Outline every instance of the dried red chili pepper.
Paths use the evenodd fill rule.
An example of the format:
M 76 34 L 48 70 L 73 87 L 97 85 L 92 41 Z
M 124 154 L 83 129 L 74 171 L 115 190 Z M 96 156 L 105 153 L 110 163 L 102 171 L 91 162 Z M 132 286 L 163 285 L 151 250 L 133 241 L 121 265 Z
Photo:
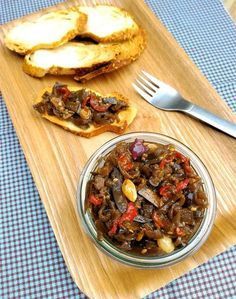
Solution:
M 190 166 L 190 162 L 189 158 L 185 157 L 185 156 L 178 152 L 176 152 L 176 157 L 180 159 L 183 164 L 184 162 L 184 168 L 185 172 L 187 175 L 191 173 L 192 171 Z
M 172 154 L 168 156 L 167 157 L 162 159 L 159 166 L 161 169 L 164 169 L 165 165 L 173 161 L 175 157 L 175 154 Z
M 181 162 L 184 162 L 182 163 L 186 162 L 187 158 L 188 157 L 186 157 L 179 152 L 176 151 L 175 153 L 175 157 L 181 160 Z
M 129 202 L 128 205 L 126 212 L 122 214 L 121 219 L 120 217 L 119 223 L 120 227 L 122 225 L 124 221 L 128 221 L 132 222 L 134 218 L 138 215 L 138 212 L 133 202 Z
M 85 97 L 82 101 L 81 107 L 84 108 L 90 100 L 91 98 L 91 96 L 89 95 Z
M 118 161 L 121 167 L 126 171 L 128 171 L 132 169 L 133 167 L 133 162 L 132 164 L 130 157 L 126 154 L 125 153 L 121 154 L 118 158 Z
M 163 219 L 163 217 L 159 214 L 158 214 L 156 210 L 153 213 L 152 218 L 157 228 L 164 228 L 166 225 L 167 224 L 165 219 Z
M 89 197 L 89 202 L 95 206 L 98 206 L 102 204 L 103 200 L 102 199 L 95 196 L 96 195 L 91 194 Z
M 189 178 L 185 179 L 177 184 L 176 187 L 176 191 L 177 193 L 181 191 L 186 188 L 189 183 L 190 180 L 188 179 Z
M 99 112 L 106 112 L 111 105 L 112 104 L 107 103 L 103 103 L 102 99 L 100 98 L 98 98 L 94 96 L 93 95 L 90 99 L 90 104 L 93 109 Z
M 111 236 L 115 234 L 119 226 L 122 226 L 123 222 L 128 221 L 132 222 L 134 219 L 138 214 L 138 212 L 133 202 L 129 202 L 127 208 L 126 212 L 125 212 L 119 217 L 114 220 L 111 228 L 108 233 L 109 236 Z
M 68 90 L 67 86 L 62 86 L 57 88 L 57 92 L 62 95 L 64 101 L 66 101 L 68 97 L 71 93 L 69 89 Z
M 108 233 L 109 236 L 111 236 L 117 233 L 115 232 L 117 231 L 120 218 L 119 216 L 118 218 L 116 218 L 113 222 L 112 226 Z
M 167 198 L 171 196 L 171 192 L 172 186 L 170 185 L 164 185 L 166 186 L 162 186 L 159 190 L 160 195 L 161 195 Z
M 185 235 L 185 231 L 181 228 L 177 227 L 176 230 L 176 234 L 181 237 Z

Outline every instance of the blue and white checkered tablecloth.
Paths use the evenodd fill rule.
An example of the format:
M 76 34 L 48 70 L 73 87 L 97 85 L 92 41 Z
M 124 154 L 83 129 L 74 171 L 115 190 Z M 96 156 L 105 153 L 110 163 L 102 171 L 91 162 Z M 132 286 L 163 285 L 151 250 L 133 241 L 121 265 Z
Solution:
M 7 111 L 4 100 L 0 97 L 0 259 L 0 299 L 32 299 L 87 298 L 74 284 L 66 267 L 31 175 Z M 219 0 L 146 0 L 147 3 L 193 60 L 234 112 L 236 111 L 236 31 L 235 26 Z M 208 262 L 148 296 L 146 298 L 236 298 L 236 245 Z M 37 0 L 33 1 L 21 0 L 0 0 L 0 23 L 4 23 L 40 9 L 58 3 L 60 0 Z

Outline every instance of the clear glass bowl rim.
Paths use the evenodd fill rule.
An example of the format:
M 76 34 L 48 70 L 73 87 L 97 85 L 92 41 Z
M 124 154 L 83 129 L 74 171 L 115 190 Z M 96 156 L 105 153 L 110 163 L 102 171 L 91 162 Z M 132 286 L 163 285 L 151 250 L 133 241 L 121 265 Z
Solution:
M 188 147 L 179 141 L 173 138 L 163 134 L 148 132 L 132 132 L 110 139 L 94 152 L 87 162 L 81 173 L 77 189 L 77 210 L 84 229 L 85 231 L 99 249 L 109 256 L 127 265 L 142 268 L 161 268 L 172 265 L 184 259 L 194 253 L 201 247 L 208 237 L 213 227 L 217 206 L 216 195 L 214 185 L 208 170 L 198 156 Z M 134 255 L 119 249 L 107 240 L 99 241 L 96 236 L 96 229 L 89 213 L 84 213 L 84 206 L 87 182 L 91 175 L 91 170 L 95 169 L 100 157 L 107 155 L 115 146 L 118 143 L 122 141 L 131 142 L 136 138 L 143 139 L 148 142 L 153 142 L 165 144 L 171 143 L 175 145 L 176 149 L 186 156 L 190 157 L 191 164 L 201 178 L 204 184 L 204 189 L 207 195 L 209 204 L 201 224 L 198 230 L 187 245 L 180 249 L 176 250 L 169 254 L 161 256 L 149 257 Z

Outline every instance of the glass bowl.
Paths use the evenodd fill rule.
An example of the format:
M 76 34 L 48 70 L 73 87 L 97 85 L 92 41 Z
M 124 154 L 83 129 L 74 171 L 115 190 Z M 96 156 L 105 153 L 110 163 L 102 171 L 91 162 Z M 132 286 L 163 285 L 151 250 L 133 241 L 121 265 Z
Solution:
M 190 150 L 187 146 L 176 140 L 165 135 L 155 133 L 141 132 L 135 132 L 116 137 L 107 142 L 98 149 L 90 158 L 82 171 L 78 185 L 77 194 L 77 209 L 85 231 L 94 242 L 96 246 L 106 254 L 118 261 L 131 266 L 142 268 L 160 268 L 174 264 L 189 256 L 198 250 L 206 240 L 212 229 L 215 217 L 217 204 L 214 186 L 208 171 L 197 155 Z M 98 241 L 97 234 L 95 225 L 89 211 L 85 212 L 85 208 L 86 186 L 91 177 L 91 172 L 98 166 L 100 159 L 104 157 L 121 141 L 132 142 L 137 138 L 142 139 L 147 142 L 166 144 L 172 143 L 175 146 L 177 151 L 190 158 L 191 165 L 196 172 L 201 178 L 203 183 L 203 187 L 208 199 L 208 208 L 206 209 L 204 217 L 198 229 L 187 245 L 184 247 L 173 251 L 172 253 L 161 256 L 142 256 L 123 251 L 107 240 Z

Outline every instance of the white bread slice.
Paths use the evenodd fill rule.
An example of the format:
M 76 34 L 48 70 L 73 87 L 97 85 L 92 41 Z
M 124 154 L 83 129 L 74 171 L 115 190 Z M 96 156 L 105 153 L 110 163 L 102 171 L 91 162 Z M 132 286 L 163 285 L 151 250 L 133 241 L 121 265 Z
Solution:
M 116 7 L 108 5 L 98 5 L 94 6 L 79 6 L 78 8 L 81 12 L 86 14 L 88 18 L 87 22 L 83 31 L 78 36 L 89 37 L 99 42 L 123 41 L 129 39 L 138 33 L 139 28 L 132 17 L 123 9 Z
M 131 63 L 136 60 L 140 56 L 144 49 L 146 45 L 146 36 L 144 30 L 140 29 L 138 34 L 129 40 L 122 42 L 118 43 L 114 43 L 114 52 L 116 52 L 116 58 L 112 61 L 103 65 L 101 65 L 93 70 L 92 68 L 86 72 L 80 71 L 82 70 L 77 70 L 76 74 L 73 78 L 77 81 L 83 82 L 91 79 L 101 74 L 110 72 L 120 68 Z
M 55 49 L 41 49 L 27 55 L 25 57 L 23 65 L 23 70 L 31 76 L 42 77 L 48 73 L 50 74 L 63 75 L 76 75 L 75 80 L 87 80 L 100 74 L 109 72 L 122 66 L 128 64 L 139 57 L 145 46 L 145 38 L 144 33 L 141 29 L 138 34 L 131 39 L 120 43 L 87 44 L 79 42 L 69 42 L 62 46 Z
M 106 124 L 98 126 L 94 126 L 93 124 L 90 124 L 89 128 L 85 130 L 77 126 L 71 121 L 59 119 L 58 117 L 49 115 L 46 113 L 40 115 L 44 118 L 57 125 L 60 126 L 66 130 L 71 132 L 77 135 L 88 138 L 95 136 L 108 131 L 113 132 L 118 134 L 122 134 L 133 121 L 137 113 L 137 108 L 129 103 L 128 99 L 119 93 L 113 92 L 105 96 L 108 97 L 114 97 L 118 99 L 126 102 L 129 104 L 128 108 L 119 112 L 118 115 L 119 121 L 115 121 L 114 123 L 110 124 Z M 52 88 L 53 87 L 49 87 L 42 90 L 35 102 L 38 103 L 42 101 L 42 96 L 46 91 L 51 92 Z M 76 91 L 80 89 L 76 86 L 68 86 L 69 91 Z M 89 89 L 94 93 L 100 96 L 103 96 L 96 91 Z
M 69 40 L 75 37 L 84 27 L 87 20 L 86 15 L 80 12 L 75 9 L 70 9 L 68 10 L 62 10 L 54 12 L 50 12 L 45 14 L 30 21 L 25 21 L 16 26 L 9 30 L 5 37 L 5 45 L 11 50 L 16 52 L 20 54 L 24 54 L 28 53 L 37 49 L 46 48 L 54 48 L 65 43 Z
M 51 50 L 45 49 L 41 49 L 34 52 L 25 56 L 23 66 L 23 70 L 27 73 L 33 76 L 38 77 L 42 77 L 48 73 L 51 74 L 58 74 L 65 75 L 76 74 L 76 69 L 89 68 L 94 65 L 102 63 L 111 61 L 115 59 L 115 53 L 112 51 L 106 51 L 106 46 L 103 45 L 87 44 L 75 42 L 69 42 L 64 45 L 57 48 Z

